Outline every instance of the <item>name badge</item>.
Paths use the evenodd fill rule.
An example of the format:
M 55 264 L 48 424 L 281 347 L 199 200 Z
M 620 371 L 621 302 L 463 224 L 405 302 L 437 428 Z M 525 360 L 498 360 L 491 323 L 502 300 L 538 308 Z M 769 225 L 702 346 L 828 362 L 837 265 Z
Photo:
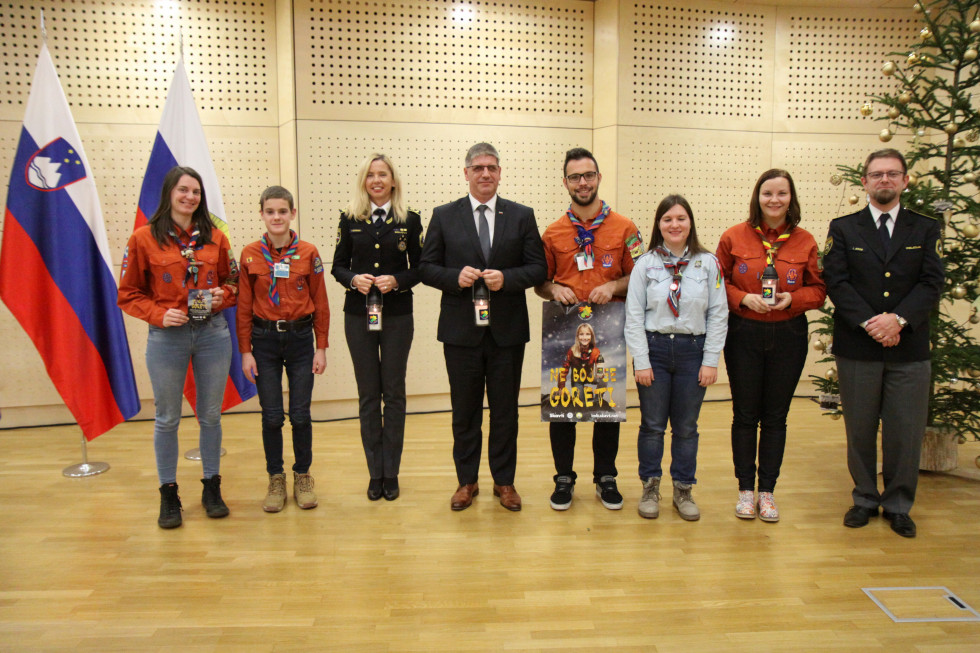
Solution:
M 280 262 L 274 264 L 273 276 L 277 279 L 281 278 L 288 279 L 290 274 L 290 267 L 288 262 Z
M 579 271 L 584 271 L 593 269 L 593 258 L 589 256 L 584 252 L 580 252 L 575 255 L 575 259 L 577 267 Z
M 200 322 L 205 322 L 211 318 L 212 295 L 211 290 L 205 289 L 191 289 L 188 294 L 188 316 L 191 321 Z

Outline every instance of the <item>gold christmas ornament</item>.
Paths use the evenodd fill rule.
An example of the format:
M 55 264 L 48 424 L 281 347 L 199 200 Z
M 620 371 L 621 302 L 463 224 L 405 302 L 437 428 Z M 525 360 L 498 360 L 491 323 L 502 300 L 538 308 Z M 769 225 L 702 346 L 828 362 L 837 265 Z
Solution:
M 840 185 L 843 181 L 843 176 L 838 173 L 833 173 L 830 178 L 830 183 L 835 186 Z
M 963 62 L 970 62 L 976 59 L 978 55 L 977 49 L 970 48 L 965 51 L 963 55 Z
M 859 111 L 861 115 L 866 117 L 871 115 L 873 111 L 871 103 L 866 102 L 860 107 Z
M 890 61 L 886 61 L 882 66 L 881 71 L 884 75 L 889 76 L 893 75 L 896 70 L 896 65 Z
M 826 347 L 826 345 L 823 341 L 819 340 L 818 340 L 814 342 L 813 346 L 814 350 L 821 352 L 825 351 Z
M 831 381 L 835 381 L 837 378 L 837 370 L 834 368 L 829 368 L 825 373 L 825 378 Z
M 971 172 L 969 172 L 964 174 L 964 181 L 968 183 L 972 183 L 976 181 L 977 177 L 975 173 Z
M 961 148 L 966 146 L 966 140 L 962 137 L 958 136 L 954 138 L 953 145 L 954 148 Z
M 969 369 L 969 374 L 971 378 L 980 378 L 980 369 Z
M 913 95 L 910 91 L 906 90 L 900 93 L 897 99 L 901 104 L 906 105 L 910 103 L 913 99 Z
M 921 4 L 917 2 L 913 6 L 914 11 L 920 13 L 922 12 L 922 8 Z
M 920 58 L 918 52 L 912 52 L 908 55 L 907 62 L 907 66 L 913 66 L 920 62 Z
M 853 205 L 857 203 L 859 200 L 858 196 L 854 195 L 852 195 L 848 198 L 848 202 Z
M 943 129 L 947 134 L 952 135 L 957 132 L 959 127 L 955 121 L 951 121 L 951 122 L 945 125 Z
M 974 238 L 980 235 L 980 228 L 973 224 L 967 224 L 962 227 L 961 232 L 963 235 L 969 238 Z
M 910 174 L 909 177 L 908 185 L 911 187 L 915 186 L 918 182 L 919 181 L 919 177 L 918 176 L 914 174 Z
M 830 414 L 831 419 L 836 420 L 840 420 L 842 416 L 843 415 L 839 412 L 835 412 Z M 978 467 L 980 467 L 980 456 L 978 456 L 977 463 Z
M 969 322 L 972 324 L 976 324 L 980 323 L 980 316 L 976 312 L 969 317 Z
M 883 142 L 888 142 L 892 139 L 893 135 L 890 129 L 882 129 L 879 133 L 879 140 Z
M 967 293 L 966 287 L 959 285 L 953 287 L 950 291 L 950 295 L 956 299 L 961 299 L 965 297 Z
M 901 115 L 901 111 L 896 107 L 890 107 L 887 112 L 888 117 L 892 119 L 896 119 Z
M 972 33 L 976 33 L 980 32 L 980 18 L 974 20 L 969 24 L 969 28 Z
M 920 31 L 920 36 L 921 40 L 925 41 L 931 38 L 933 35 L 931 31 L 927 26 Z

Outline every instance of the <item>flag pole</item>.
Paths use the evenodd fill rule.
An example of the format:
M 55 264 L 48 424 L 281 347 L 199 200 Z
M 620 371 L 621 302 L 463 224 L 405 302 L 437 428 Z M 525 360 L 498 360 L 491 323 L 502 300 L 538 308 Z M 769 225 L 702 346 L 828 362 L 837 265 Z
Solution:
M 77 464 L 71 465 L 63 469 L 63 475 L 71 478 L 86 477 L 96 475 L 104 472 L 110 469 L 110 464 L 103 462 L 88 462 L 87 451 L 87 442 L 84 433 L 81 437 L 82 462 Z

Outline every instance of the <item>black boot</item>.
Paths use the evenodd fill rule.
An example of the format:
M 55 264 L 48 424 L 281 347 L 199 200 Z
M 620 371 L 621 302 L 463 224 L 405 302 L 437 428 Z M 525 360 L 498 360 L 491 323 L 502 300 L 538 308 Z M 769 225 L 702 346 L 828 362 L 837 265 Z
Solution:
M 158 524 L 161 528 L 168 529 L 179 527 L 182 523 L 181 508 L 181 502 L 178 493 L 178 487 L 176 483 L 163 484 L 159 489 L 161 497 L 160 513 L 158 520 Z
M 201 480 L 203 486 L 202 499 L 202 503 L 206 511 L 207 516 L 211 518 L 221 518 L 229 515 L 229 509 L 222 499 L 220 491 L 220 475 L 215 475 L 210 478 Z

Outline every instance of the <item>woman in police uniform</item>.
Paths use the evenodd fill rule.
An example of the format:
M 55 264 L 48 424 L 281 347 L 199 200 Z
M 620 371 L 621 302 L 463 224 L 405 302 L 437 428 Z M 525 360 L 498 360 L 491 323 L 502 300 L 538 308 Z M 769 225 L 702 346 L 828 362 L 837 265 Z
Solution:
M 399 494 L 398 474 L 403 444 L 406 406 L 405 375 L 414 331 L 411 288 L 419 282 L 418 265 L 422 242 L 421 218 L 417 212 L 407 210 L 398 173 L 388 156 L 375 153 L 364 160 L 358 172 L 353 199 L 341 215 L 332 274 L 347 290 L 344 308 L 346 338 L 353 362 L 358 391 L 361 434 L 370 476 L 367 493 L 369 500 L 395 500 Z M 373 285 L 380 291 L 383 304 L 380 330 L 368 330 L 366 301 Z

